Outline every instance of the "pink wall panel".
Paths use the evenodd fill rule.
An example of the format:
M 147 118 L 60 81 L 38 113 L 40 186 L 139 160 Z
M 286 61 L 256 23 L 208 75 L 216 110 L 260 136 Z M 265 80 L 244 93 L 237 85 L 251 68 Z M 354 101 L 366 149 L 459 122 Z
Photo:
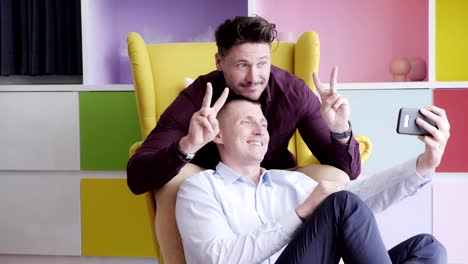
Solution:
M 393 58 L 399 56 L 404 56 L 410 59 L 414 57 L 421 57 L 427 61 L 428 55 L 428 1 L 412 0 L 389 0 L 385 1 L 365 0 L 352 0 L 348 1 L 332 0 L 325 1 L 313 0 L 292 0 L 288 1 L 272 0 L 256 0 L 255 13 L 266 18 L 277 25 L 279 32 L 296 32 L 297 36 L 302 32 L 309 30 L 317 31 L 321 40 L 321 51 L 320 76 L 322 80 L 328 80 L 332 65 L 340 66 L 339 81 L 344 82 L 380 82 L 391 81 L 392 77 L 388 69 L 388 65 Z
M 468 210 L 466 210 L 468 201 L 468 194 L 466 191 L 468 188 L 468 175 L 460 176 L 461 178 L 457 180 L 451 180 L 449 175 L 443 173 L 438 175 L 440 180 L 435 180 L 433 184 L 433 234 L 446 246 L 448 253 L 449 263 L 468 263 L 468 224 Z
M 468 89 L 434 89 L 434 104 L 445 109 L 451 125 L 451 135 L 442 162 L 437 169 L 438 172 L 468 172 L 468 160 L 465 154 L 468 146 L 468 121 L 466 107 L 466 103 L 468 100 Z

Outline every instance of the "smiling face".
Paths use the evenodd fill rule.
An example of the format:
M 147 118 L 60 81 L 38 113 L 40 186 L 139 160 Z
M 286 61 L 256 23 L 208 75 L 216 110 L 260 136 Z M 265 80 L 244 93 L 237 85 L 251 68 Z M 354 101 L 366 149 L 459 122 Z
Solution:
M 268 147 L 269 137 L 267 129 L 267 121 L 262 112 L 259 104 L 245 100 L 235 100 L 227 103 L 218 115 L 220 132 L 213 141 L 217 144 L 223 163 L 233 167 L 237 166 L 254 165 L 259 165 L 263 159 Z
M 227 85 L 233 92 L 246 98 L 257 101 L 265 89 L 267 85 L 270 73 L 271 64 L 270 47 L 269 43 L 246 43 L 231 47 L 225 55 L 216 54 L 216 61 L 217 69 L 222 71 Z

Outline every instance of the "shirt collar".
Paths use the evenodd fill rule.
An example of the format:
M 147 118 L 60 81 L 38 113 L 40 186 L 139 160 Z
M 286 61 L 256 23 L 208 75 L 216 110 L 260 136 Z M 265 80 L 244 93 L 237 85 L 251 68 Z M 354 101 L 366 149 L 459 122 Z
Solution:
M 216 171 L 221 177 L 225 183 L 226 184 L 232 184 L 237 181 L 241 180 L 242 177 L 248 178 L 248 177 L 240 175 L 232 169 L 225 164 L 221 162 L 219 162 L 215 169 Z M 262 173 L 260 177 L 260 182 L 262 182 L 267 186 L 271 186 L 272 182 L 271 177 L 267 170 L 263 168 L 261 168 Z
M 270 173 L 266 169 L 262 168 L 262 174 L 260 180 L 264 182 L 266 186 L 272 187 L 270 186 L 272 186 L 272 182 Z

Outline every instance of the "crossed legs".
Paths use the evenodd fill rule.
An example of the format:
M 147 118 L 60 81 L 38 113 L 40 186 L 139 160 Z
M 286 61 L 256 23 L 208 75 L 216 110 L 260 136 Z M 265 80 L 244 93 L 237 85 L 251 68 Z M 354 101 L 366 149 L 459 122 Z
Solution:
M 381 237 L 373 214 L 367 206 L 355 195 L 346 191 L 342 191 L 333 194 L 326 198 L 298 231 L 277 260 L 278 264 L 286 263 L 290 264 L 309 263 L 338 263 L 341 256 L 346 264 L 361 263 L 403 263 L 407 264 L 414 263 L 447 263 L 446 249 L 432 236 L 427 234 L 415 236 L 401 243 L 387 252 Z

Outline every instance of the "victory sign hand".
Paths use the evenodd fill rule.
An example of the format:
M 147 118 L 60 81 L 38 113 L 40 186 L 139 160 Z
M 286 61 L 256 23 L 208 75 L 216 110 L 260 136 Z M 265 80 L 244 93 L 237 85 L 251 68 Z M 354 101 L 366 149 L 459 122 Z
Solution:
M 225 88 L 223 92 L 216 102 L 215 102 L 211 108 L 211 104 L 213 89 L 211 83 L 207 83 L 207 86 L 201 109 L 193 114 L 190 123 L 188 135 L 182 138 L 179 143 L 179 147 L 186 153 L 194 153 L 200 149 L 205 145 L 214 139 L 214 138 L 219 132 L 219 128 L 218 121 L 216 117 L 219 111 L 225 103 L 229 93 L 229 89 Z
M 313 76 L 314 83 L 320 96 L 322 102 L 320 111 L 321 111 L 322 116 L 329 127 L 330 131 L 337 133 L 341 133 L 347 130 L 349 126 L 348 121 L 350 113 L 350 106 L 348 100 L 344 97 L 337 93 L 336 89 L 337 83 L 337 74 L 338 70 L 336 66 L 335 66 L 332 71 L 330 79 L 330 89 L 328 90 L 325 85 L 321 83 L 317 73 L 314 71 Z

